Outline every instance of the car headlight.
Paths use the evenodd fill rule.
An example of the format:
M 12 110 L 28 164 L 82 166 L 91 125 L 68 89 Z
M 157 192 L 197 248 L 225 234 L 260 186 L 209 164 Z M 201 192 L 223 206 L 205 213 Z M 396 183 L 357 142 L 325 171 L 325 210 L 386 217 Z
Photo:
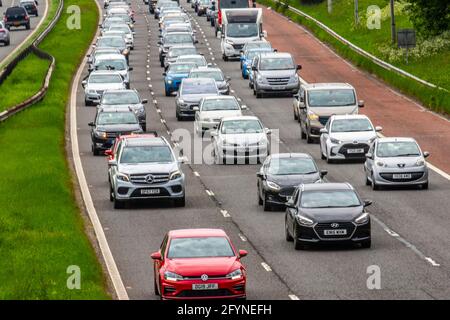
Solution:
M 264 77 L 259 74 L 258 74 L 256 78 L 258 82 L 259 81 L 263 81 L 264 79 Z
M 167 280 L 172 281 L 176 281 L 183 280 L 183 278 L 182 276 L 177 274 L 173 272 L 167 271 L 165 271 L 164 274 L 164 279 Z
M 168 84 L 172 84 L 173 82 L 174 81 L 170 79 L 168 80 L 167 81 Z
M 128 49 L 124 49 L 122 52 L 123 55 L 128 55 L 129 51 Z
M 281 188 L 279 185 L 274 182 L 270 181 L 266 181 L 266 183 L 269 189 L 271 189 L 275 191 L 279 191 Z
M 232 272 L 226 275 L 226 278 L 229 278 L 233 280 L 239 279 L 243 277 L 243 273 L 242 273 L 241 269 L 237 269 Z
M 105 139 L 107 138 L 107 133 L 102 131 L 97 131 L 96 130 L 95 135 L 100 138 Z
M 419 167 L 424 165 L 425 163 L 426 162 L 422 159 L 420 159 L 416 161 L 415 166 Z
M 228 39 L 226 39 L 225 42 L 230 45 L 233 45 L 233 41 L 232 41 Z
M 88 92 L 86 93 L 91 94 L 97 94 L 96 90 L 92 90 L 90 89 L 86 91 Z
M 298 82 L 299 81 L 299 77 L 298 74 L 294 74 L 296 75 L 292 76 L 291 80 L 294 82 Z
M 129 182 L 129 176 L 126 174 L 121 173 L 117 173 L 116 175 L 117 179 L 122 181 Z
M 337 139 L 333 138 L 330 138 L 330 142 L 334 144 L 341 144 L 341 141 Z
M 313 225 L 314 223 L 314 221 L 306 217 L 301 215 L 297 215 L 296 217 L 297 221 L 300 225 L 309 226 Z
M 373 136 L 375 137 L 369 139 L 368 142 L 368 144 L 373 144 L 371 143 L 375 141 L 376 138 L 377 140 L 377 136 Z
M 376 164 L 377 166 L 381 167 L 385 166 L 384 162 L 380 161 L 377 161 Z
M 234 146 L 234 143 L 228 142 L 228 141 L 224 139 L 222 142 L 222 145 L 225 146 Z
M 308 119 L 314 121 L 319 119 L 319 116 L 316 114 L 310 111 L 308 111 Z
M 362 214 L 354 220 L 356 222 L 354 223 L 360 224 L 364 224 L 368 222 L 369 218 L 369 213 L 365 212 Z
M 172 180 L 180 178 L 182 175 L 181 171 L 177 170 L 173 172 L 172 172 L 169 177 L 170 180 Z
M 184 100 L 182 99 L 180 99 L 178 100 L 179 104 L 184 104 Z
M 210 118 L 202 118 L 201 121 L 204 122 L 210 122 L 213 120 Z

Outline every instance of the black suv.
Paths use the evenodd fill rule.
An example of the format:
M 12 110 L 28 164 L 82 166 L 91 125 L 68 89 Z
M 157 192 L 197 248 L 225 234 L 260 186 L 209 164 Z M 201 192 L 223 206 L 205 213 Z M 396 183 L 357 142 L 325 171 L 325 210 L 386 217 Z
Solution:
M 9 31 L 12 26 L 15 27 L 25 26 L 28 31 L 31 28 L 30 23 L 30 18 L 25 8 L 20 6 L 14 6 L 9 8 L 8 8 L 4 14 L 4 20 L 5 26 Z
M 90 122 L 91 129 L 92 151 L 93 155 L 99 155 L 101 151 L 107 150 L 111 148 L 115 140 L 115 138 L 121 135 L 126 135 L 134 133 L 143 133 L 137 117 L 131 108 L 125 112 L 123 108 L 118 109 L 110 108 L 105 109 L 101 108 L 98 111 L 94 122 Z
M 36 2 L 32 0 L 28 1 L 22 1 L 20 2 L 20 6 L 24 7 L 29 15 L 38 16 L 38 10 Z

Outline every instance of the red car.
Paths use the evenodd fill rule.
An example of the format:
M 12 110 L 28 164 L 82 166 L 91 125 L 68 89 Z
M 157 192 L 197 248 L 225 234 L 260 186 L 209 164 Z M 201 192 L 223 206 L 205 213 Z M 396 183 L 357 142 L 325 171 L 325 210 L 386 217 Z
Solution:
M 160 295 L 161 299 L 227 299 L 246 298 L 246 270 L 239 260 L 247 255 L 247 251 L 243 250 L 236 251 L 229 238 L 222 229 L 185 229 L 169 231 L 164 238 L 159 251 L 150 255 L 154 262 L 154 289 L 156 295 Z
M 122 141 L 125 139 L 138 138 L 152 138 L 157 137 L 157 133 L 155 132 L 151 132 L 149 133 L 141 134 L 137 134 L 123 135 L 116 137 L 113 146 L 109 149 L 105 151 L 105 155 L 108 155 L 107 160 L 109 164 L 109 161 L 114 160 L 116 154 L 120 143 Z

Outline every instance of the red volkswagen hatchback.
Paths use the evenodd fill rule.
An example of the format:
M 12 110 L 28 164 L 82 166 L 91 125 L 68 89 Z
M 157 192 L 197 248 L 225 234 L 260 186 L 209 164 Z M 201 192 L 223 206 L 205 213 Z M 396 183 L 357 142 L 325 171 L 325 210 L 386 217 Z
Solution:
M 150 255 L 154 262 L 154 293 L 164 299 L 211 299 L 246 298 L 246 270 L 239 260 L 248 254 L 245 250 L 236 251 L 229 238 L 223 230 L 217 229 L 184 229 L 169 231 L 165 236 L 159 251 Z

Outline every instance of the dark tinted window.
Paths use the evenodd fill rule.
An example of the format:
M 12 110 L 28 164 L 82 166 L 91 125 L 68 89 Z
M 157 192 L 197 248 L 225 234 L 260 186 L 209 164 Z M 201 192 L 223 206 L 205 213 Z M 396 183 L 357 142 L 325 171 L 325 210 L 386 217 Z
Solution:
M 25 8 L 19 7 L 14 7 L 12 8 L 8 8 L 6 12 L 7 17 L 8 16 L 21 15 L 25 15 L 26 13 L 26 12 Z
M 247 0 L 218 0 L 219 2 L 219 7 L 220 9 L 231 8 L 248 8 L 249 6 L 249 1 Z
M 168 253 L 168 258 L 172 259 L 175 258 L 191 258 L 214 257 L 231 257 L 235 256 L 232 248 L 228 240 L 224 237 L 200 237 L 196 238 L 175 238 L 171 240 Z

